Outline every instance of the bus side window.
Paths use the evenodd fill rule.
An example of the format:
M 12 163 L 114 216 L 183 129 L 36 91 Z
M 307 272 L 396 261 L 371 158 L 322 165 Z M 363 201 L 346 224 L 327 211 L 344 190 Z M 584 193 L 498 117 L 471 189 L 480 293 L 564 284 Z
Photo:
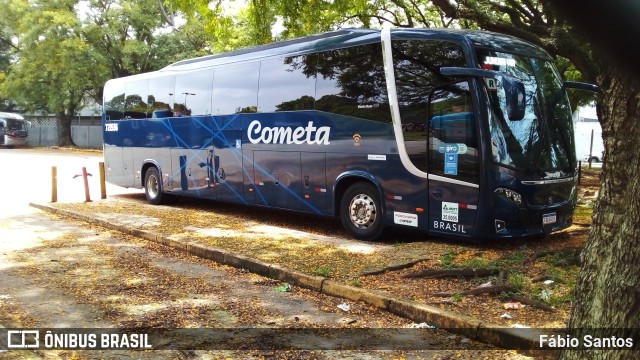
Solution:
M 441 75 L 438 69 L 443 66 L 465 66 L 466 62 L 463 51 L 460 45 L 449 41 L 435 40 L 419 40 L 400 40 L 392 42 L 394 67 L 401 123 L 405 145 L 408 155 L 415 167 L 424 172 L 428 172 L 427 157 L 429 99 L 429 95 L 436 87 L 453 80 Z
M 120 120 L 124 118 L 124 113 L 125 91 L 125 87 L 123 82 L 117 82 L 113 81 L 108 83 L 105 87 L 104 94 L 104 116 L 107 121 L 112 120 Z
M 177 77 L 175 82 L 174 113 L 186 116 L 211 115 L 211 100 L 213 77 L 213 71 L 209 69 L 181 75 Z
M 135 119 L 142 119 L 147 118 L 148 104 L 147 106 L 149 81 L 147 80 L 140 80 L 126 83 L 125 90 L 125 107 L 124 118 Z
M 471 96 L 468 81 L 455 83 L 444 85 L 434 90 L 429 97 L 429 159 L 428 164 L 429 172 L 434 174 L 453 178 L 473 183 L 479 183 L 478 141 Z
M 257 112 L 257 98 L 260 63 L 256 62 L 244 63 L 246 64 L 228 66 L 217 68 L 214 71 L 212 102 L 213 115 L 228 115 L 240 113 L 253 113 Z
M 258 112 L 287 111 L 313 110 L 315 101 L 315 89 L 316 77 L 315 69 L 317 61 L 317 54 L 310 54 L 291 57 L 267 60 L 261 62 L 258 98 Z
M 368 44 L 346 48 L 331 50 L 319 53 L 317 68 L 316 97 L 315 109 L 320 111 L 349 116 L 386 123 L 391 123 L 391 115 L 387 92 L 381 46 L 380 44 Z
M 158 118 L 173 117 L 173 108 L 175 88 L 175 76 L 166 76 L 168 77 L 154 78 L 149 79 L 149 94 L 148 99 L 149 109 L 152 118 Z

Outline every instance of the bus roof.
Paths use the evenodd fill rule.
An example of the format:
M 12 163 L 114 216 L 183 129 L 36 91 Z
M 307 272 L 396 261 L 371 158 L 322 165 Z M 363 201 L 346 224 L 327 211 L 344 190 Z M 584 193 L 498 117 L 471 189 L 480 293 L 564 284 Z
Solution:
M 295 39 L 242 49 L 234 51 L 184 60 L 171 64 L 159 71 L 161 72 L 185 71 L 219 65 L 282 55 L 292 56 L 306 53 L 340 48 L 380 41 L 380 30 L 364 29 L 344 29 Z M 549 55 L 539 47 L 512 36 L 485 31 L 457 29 L 391 29 L 392 39 L 409 39 L 434 38 L 468 43 L 472 46 L 497 49 L 507 52 L 523 54 L 541 58 L 550 59 Z
M 4 112 L 0 112 L 0 118 L 6 119 L 23 120 L 25 120 L 24 119 L 21 115 L 13 113 Z
M 205 56 L 192 59 L 183 60 L 170 65 L 161 70 L 189 70 L 193 68 L 198 68 L 216 65 L 279 55 L 292 55 L 321 50 L 326 50 L 379 41 L 379 31 L 367 29 L 343 29 L 285 41 L 281 41 L 219 54 Z

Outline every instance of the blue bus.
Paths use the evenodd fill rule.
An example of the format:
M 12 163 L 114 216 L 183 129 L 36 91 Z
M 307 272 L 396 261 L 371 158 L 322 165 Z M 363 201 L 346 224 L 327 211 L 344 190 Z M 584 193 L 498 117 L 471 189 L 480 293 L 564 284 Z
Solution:
M 192 196 L 226 202 L 275 208 L 339 217 L 346 230 L 357 239 L 374 240 L 389 226 L 416 228 L 434 235 L 462 238 L 510 238 L 547 234 L 570 226 L 576 202 L 577 168 L 571 112 L 565 89 L 569 87 L 592 89 L 588 84 L 563 82 L 550 56 L 541 48 L 516 38 L 488 32 L 462 30 L 410 29 L 377 30 L 347 29 L 231 52 L 176 62 L 158 71 L 110 80 L 104 86 L 104 152 L 107 181 L 125 187 L 144 188 L 148 202 L 159 205 L 170 194 Z

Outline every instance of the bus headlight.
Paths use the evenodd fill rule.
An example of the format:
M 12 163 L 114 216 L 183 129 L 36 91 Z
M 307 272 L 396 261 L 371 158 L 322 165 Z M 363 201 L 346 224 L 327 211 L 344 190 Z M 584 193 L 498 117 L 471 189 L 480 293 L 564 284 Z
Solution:
M 498 195 L 502 197 L 511 201 L 517 205 L 520 206 L 522 205 L 522 195 L 517 192 L 507 188 L 497 188 L 494 192 Z

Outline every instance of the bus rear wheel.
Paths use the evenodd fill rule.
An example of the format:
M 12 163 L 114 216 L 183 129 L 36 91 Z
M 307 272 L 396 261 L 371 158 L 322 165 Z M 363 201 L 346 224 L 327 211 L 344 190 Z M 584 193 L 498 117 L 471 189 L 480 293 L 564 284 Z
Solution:
M 348 231 L 356 238 L 361 240 L 370 241 L 377 239 L 382 233 L 384 229 L 384 224 L 383 213 L 379 195 L 377 190 L 371 183 L 359 182 L 350 186 L 345 192 L 341 200 L 340 215 L 343 226 Z
M 145 195 L 148 202 L 155 205 L 161 204 L 163 200 L 162 181 L 157 168 L 155 167 L 151 167 L 146 171 L 145 176 L 144 186 L 145 190 Z

